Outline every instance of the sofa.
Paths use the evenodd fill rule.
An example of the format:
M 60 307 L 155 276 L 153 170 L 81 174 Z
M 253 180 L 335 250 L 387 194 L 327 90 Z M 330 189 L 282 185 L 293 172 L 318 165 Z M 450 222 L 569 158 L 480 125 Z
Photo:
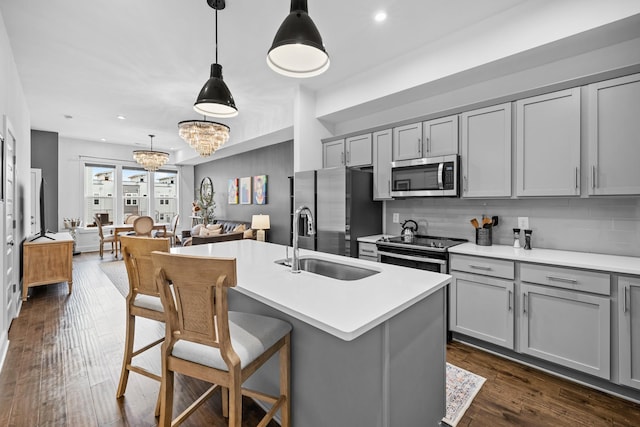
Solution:
M 245 221 L 240 221 L 219 219 L 221 220 L 214 220 L 213 224 L 206 225 L 202 224 L 198 224 L 191 229 L 182 231 L 182 241 L 183 246 L 195 245 L 245 239 L 256 239 L 256 232 L 250 228 L 252 223 Z

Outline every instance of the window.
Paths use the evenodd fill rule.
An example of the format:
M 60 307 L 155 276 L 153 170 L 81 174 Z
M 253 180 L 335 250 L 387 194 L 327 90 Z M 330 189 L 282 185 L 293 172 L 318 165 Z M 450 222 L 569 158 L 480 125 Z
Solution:
M 177 214 L 177 173 L 173 171 L 161 171 L 154 172 L 154 220 L 157 222 L 170 222 L 173 216 Z
M 109 222 L 113 222 L 114 215 L 115 187 L 115 167 L 106 165 L 85 165 L 84 182 L 85 193 L 84 194 L 85 205 L 84 214 L 84 225 L 94 224 L 94 218 L 96 214 L 105 214 L 109 217 Z
M 123 221 L 130 215 L 142 216 L 149 215 L 149 173 L 143 169 L 122 167 L 122 186 L 123 208 Z

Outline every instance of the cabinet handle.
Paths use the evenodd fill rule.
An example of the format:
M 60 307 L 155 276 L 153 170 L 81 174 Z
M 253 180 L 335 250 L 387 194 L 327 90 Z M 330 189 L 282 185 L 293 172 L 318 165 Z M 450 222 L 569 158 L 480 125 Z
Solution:
M 422 149 L 421 138 L 417 138 L 417 151 L 420 157 L 422 154 Z
M 469 265 L 470 268 L 475 269 L 486 271 L 490 271 L 493 269 L 490 267 L 474 265 Z
M 630 290 L 630 287 L 626 286 L 623 289 L 623 313 L 626 313 L 630 308 L 628 310 L 627 303 L 627 291 Z
M 341 165 L 345 165 L 345 157 L 344 152 L 341 152 Z
M 508 296 L 507 300 L 508 304 L 507 303 L 508 311 L 510 311 L 512 310 L 512 291 L 510 290 L 508 290 Z
M 579 167 L 576 167 L 575 170 L 575 189 L 578 190 L 579 188 Z
M 375 253 L 375 251 L 373 250 L 361 249 L 360 251 L 364 253 L 376 254 Z
M 555 276 L 546 276 L 547 279 L 551 281 L 556 281 L 568 283 L 577 284 L 578 282 L 578 280 L 574 279 L 559 277 Z
M 427 153 L 430 153 L 431 151 L 430 142 L 430 138 L 426 138 L 426 143 Z
M 350 163 L 350 151 L 347 151 L 347 163 Z
M 527 294 L 523 292 L 523 314 L 527 315 Z
M 468 190 L 468 180 L 466 174 L 463 178 L 463 192 L 465 192 L 465 194 Z
M 391 181 L 390 180 L 388 181 L 389 195 L 391 192 Z
M 594 165 L 592 165 L 592 187 L 594 190 L 597 186 L 596 179 L 597 174 L 596 171 L 596 166 Z

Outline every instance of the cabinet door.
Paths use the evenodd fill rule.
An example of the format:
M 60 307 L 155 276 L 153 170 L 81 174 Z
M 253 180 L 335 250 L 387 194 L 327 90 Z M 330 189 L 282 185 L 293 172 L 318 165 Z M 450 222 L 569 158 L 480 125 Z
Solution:
M 522 283 L 521 288 L 521 308 L 519 316 L 520 352 L 527 354 L 606 379 L 610 379 L 610 298 L 582 293 Z
M 580 177 L 579 173 L 580 155 L 580 88 L 572 89 L 516 101 L 516 114 L 517 196 L 572 196 L 580 194 Z
M 458 116 L 456 115 L 423 122 L 423 143 L 426 153 L 425 157 L 441 156 L 443 155 L 458 154 Z
M 340 139 L 340 140 L 329 142 L 323 144 L 323 168 L 329 168 L 333 167 L 342 166 L 345 164 L 344 147 L 344 139 Z
M 372 163 L 372 134 L 366 134 L 358 136 L 346 138 L 345 142 L 346 160 L 346 166 L 370 166 Z
M 393 161 L 413 159 L 422 157 L 422 123 L 415 123 L 399 127 L 393 128 Z
M 620 78 L 589 85 L 589 117 L 588 134 L 589 156 L 589 195 L 621 195 L 640 194 L 640 169 L 637 162 L 640 157 L 640 144 L 638 140 L 640 133 L 640 74 Z
M 392 129 L 385 130 L 373 133 L 373 196 L 374 200 L 380 200 L 391 199 L 390 190 L 391 192 L 391 172 L 392 150 Z
M 513 281 L 499 279 L 477 275 L 454 272 L 450 290 L 450 330 L 486 341 L 510 349 L 514 349 L 514 285 Z
M 464 113 L 461 115 L 462 125 L 461 145 L 462 149 L 462 172 L 463 186 L 462 197 L 509 197 L 511 193 L 511 104 L 507 103 Z
M 620 277 L 618 283 L 618 303 L 619 307 L 618 312 L 619 336 L 619 373 L 620 383 L 635 388 L 640 389 L 640 278 L 624 278 Z

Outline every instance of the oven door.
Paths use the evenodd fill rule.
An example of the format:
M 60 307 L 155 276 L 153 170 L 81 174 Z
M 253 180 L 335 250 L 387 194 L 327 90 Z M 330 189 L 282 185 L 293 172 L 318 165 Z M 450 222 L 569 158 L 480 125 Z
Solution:
M 441 254 L 421 253 L 419 251 L 401 250 L 394 248 L 392 251 L 385 248 L 378 247 L 378 261 L 383 263 L 401 266 L 446 274 L 448 268 L 446 255 Z

